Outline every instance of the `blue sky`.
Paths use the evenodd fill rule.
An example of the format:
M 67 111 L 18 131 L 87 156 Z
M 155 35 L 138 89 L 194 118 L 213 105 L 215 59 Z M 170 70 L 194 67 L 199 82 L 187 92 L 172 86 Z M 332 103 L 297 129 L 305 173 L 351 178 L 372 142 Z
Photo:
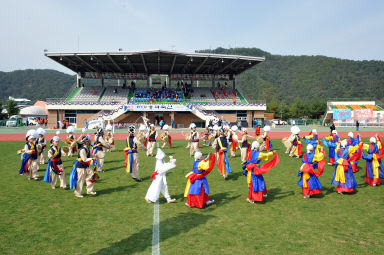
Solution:
M 248 1 L 210 0 L 170 1 L 86 0 L 5 0 L 0 3 L 0 71 L 7 71 L 30 68 L 49 68 L 71 73 L 71 71 L 57 64 L 43 55 L 43 50 L 56 51 L 114 51 L 121 47 L 125 50 L 172 49 L 179 51 L 191 52 L 195 50 L 220 47 L 256 47 L 274 54 L 289 55 L 320 55 L 357 60 L 384 60 L 384 1 L 330 0 L 282 0 Z

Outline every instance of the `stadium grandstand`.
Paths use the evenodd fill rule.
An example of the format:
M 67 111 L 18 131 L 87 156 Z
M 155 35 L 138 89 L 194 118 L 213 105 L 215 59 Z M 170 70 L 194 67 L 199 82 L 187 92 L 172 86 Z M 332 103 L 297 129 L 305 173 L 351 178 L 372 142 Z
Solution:
M 146 117 L 153 123 L 161 119 L 170 124 L 173 119 L 175 127 L 188 127 L 191 122 L 195 122 L 199 126 L 204 127 L 207 121 L 215 117 L 222 118 L 231 123 L 241 122 L 244 127 L 252 127 L 255 119 L 263 123 L 266 106 L 265 101 L 247 99 L 241 89 L 241 84 L 236 83 L 236 76 L 260 63 L 265 61 L 265 57 L 255 57 L 235 55 L 227 55 L 203 53 L 184 53 L 160 50 L 151 50 L 147 51 L 127 52 L 122 51 L 114 52 L 95 52 L 81 53 L 45 52 L 46 56 L 71 70 L 77 74 L 76 82 L 62 98 L 55 98 L 47 99 L 48 125 L 53 128 L 57 126 L 58 121 L 67 120 L 78 128 L 84 127 L 85 120 L 90 121 L 98 119 L 111 120 L 115 123 L 134 123 L 142 116 Z
M 357 120 L 360 124 L 360 126 L 369 127 L 384 126 L 384 114 L 383 103 L 379 101 L 375 101 L 369 100 L 365 101 L 347 100 L 349 99 L 342 100 L 338 99 L 340 100 L 328 101 L 327 106 L 327 111 L 324 118 L 324 126 L 332 122 L 337 126 L 355 126 Z

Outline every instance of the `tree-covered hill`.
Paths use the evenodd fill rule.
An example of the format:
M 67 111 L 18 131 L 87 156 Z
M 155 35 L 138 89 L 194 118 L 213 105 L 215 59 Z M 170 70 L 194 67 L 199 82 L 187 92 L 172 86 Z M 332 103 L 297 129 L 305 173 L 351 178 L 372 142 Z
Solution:
M 242 86 L 247 95 L 252 98 L 265 99 L 269 101 L 273 99 L 286 102 L 293 102 L 298 96 L 305 101 L 317 98 L 324 100 L 331 98 L 363 98 L 384 99 L 384 61 L 357 61 L 326 57 L 324 56 L 289 56 L 273 55 L 256 48 L 240 48 L 230 49 L 218 48 L 214 50 L 204 50 L 199 52 L 208 52 L 220 54 L 233 54 L 255 56 L 266 56 L 266 62 L 257 65 L 249 70 L 238 76 L 238 84 Z
M 68 91 L 75 82 L 75 77 L 55 70 L 43 69 L 45 70 L 36 70 L 29 69 L 25 70 L 20 70 L 9 72 L 0 72 L 0 99 L 5 100 L 10 96 L 18 98 L 26 98 L 33 101 L 40 100 L 44 100 L 47 98 L 56 97 L 60 97 Z
M 274 55 L 256 48 L 218 48 L 214 50 L 202 50 L 198 52 L 208 52 L 220 54 L 232 54 L 254 56 L 266 56 L 266 61 L 250 69 L 237 77 L 238 83 L 249 99 L 264 99 L 268 101 L 269 111 L 289 113 L 283 117 L 298 116 L 310 116 L 315 117 L 324 112 L 324 106 L 327 99 L 334 98 L 365 98 L 378 99 L 384 101 L 384 61 L 357 61 L 319 56 L 288 56 Z M 62 97 L 75 81 L 75 76 L 70 75 L 53 70 L 21 70 L 10 72 L 0 72 L 0 99 L 6 99 L 10 96 L 28 98 L 32 100 L 44 100 L 50 97 Z M 314 110 L 309 113 L 304 111 L 303 108 L 310 108 Z M 307 107 L 302 104 L 311 104 Z

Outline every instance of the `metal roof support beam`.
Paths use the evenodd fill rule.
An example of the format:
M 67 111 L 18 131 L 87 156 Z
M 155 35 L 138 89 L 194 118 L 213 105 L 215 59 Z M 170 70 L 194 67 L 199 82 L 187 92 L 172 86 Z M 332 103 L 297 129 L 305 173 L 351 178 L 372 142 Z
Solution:
M 221 58 L 217 61 L 212 65 L 211 64 L 211 68 L 209 69 L 213 70 L 218 63 L 223 61 L 223 59 Z
M 230 61 L 232 62 L 228 64 L 216 72 L 216 74 L 218 74 L 234 64 L 234 63 L 238 61 L 238 59 L 234 59 L 236 60 Z
M 184 66 L 183 71 L 184 74 L 186 70 L 189 63 L 191 62 L 191 58 L 190 57 Z
M 131 73 L 136 73 L 136 71 L 135 67 L 132 62 L 128 57 L 128 56 L 125 55 L 124 57 L 127 62 L 128 62 L 131 67 Z
M 107 54 L 107 56 L 118 70 L 122 73 L 124 73 L 124 72 L 121 67 L 120 67 L 112 57 L 110 54 Z
M 144 67 L 145 71 L 148 75 L 148 69 L 144 58 L 143 54 L 139 54 L 141 55 L 141 57 Z
M 75 54 L 74 56 L 78 59 L 84 64 L 88 66 L 90 68 L 96 72 L 99 72 L 99 70 L 83 59 L 79 56 Z
M 95 56 L 91 56 L 91 58 L 95 59 L 97 61 L 102 65 L 103 69 L 107 69 L 107 71 L 111 71 L 111 69 L 100 59 Z
M 171 68 L 169 73 L 172 74 L 175 64 L 177 56 L 178 55 L 175 55 L 172 63 Z
M 206 57 L 200 65 L 194 70 L 193 74 L 196 74 L 206 62 L 207 61 L 209 57 Z
M 66 61 L 74 65 L 80 65 L 69 58 L 66 57 L 66 56 L 62 56 L 58 59 L 62 58 L 62 60 L 58 61 L 56 61 L 60 63 L 60 61 Z

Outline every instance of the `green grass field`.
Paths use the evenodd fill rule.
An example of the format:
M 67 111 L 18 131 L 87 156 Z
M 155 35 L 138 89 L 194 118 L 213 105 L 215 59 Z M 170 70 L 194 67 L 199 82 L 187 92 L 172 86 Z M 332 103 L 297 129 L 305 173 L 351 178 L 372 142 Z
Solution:
M 269 193 L 264 204 L 250 204 L 246 202 L 248 191 L 246 179 L 242 174 L 239 152 L 236 158 L 229 159 L 233 172 L 226 181 L 219 175 L 216 167 L 208 177 L 210 187 L 210 196 L 217 202 L 205 209 L 188 208 L 183 197 L 186 180 L 184 176 L 191 169 L 193 161 L 185 147 L 185 141 L 174 141 L 174 149 L 164 151 L 169 155 L 173 155 L 177 160 L 177 167 L 168 173 L 167 180 L 171 196 L 177 198 L 177 203 L 167 204 L 164 198 L 160 198 L 160 248 L 162 254 L 350 254 L 384 253 L 384 187 L 369 187 L 364 183 L 365 161 L 359 163 L 360 171 L 355 174 L 358 184 L 357 193 L 352 195 L 338 195 L 330 184 L 333 171 L 333 167 L 327 166 L 323 175 L 319 178 L 323 186 L 323 194 L 311 199 L 303 199 L 300 188 L 296 184 L 298 180 L 297 174 L 301 160 L 290 158 L 284 153 L 283 146 L 279 140 L 273 140 L 274 146 L 280 157 L 282 163 L 264 175 Z M 0 201 L 1 214 L 0 229 L 0 254 L 151 254 L 152 237 L 153 205 L 145 202 L 144 197 L 150 184 L 149 176 L 153 171 L 156 159 L 147 157 L 140 151 L 140 174 L 144 181 L 140 183 L 135 182 L 125 171 L 123 148 L 124 142 L 117 142 L 117 151 L 107 154 L 105 166 L 106 172 L 101 174 L 101 179 L 95 183 L 96 196 L 86 196 L 82 199 L 76 198 L 71 190 L 53 189 L 42 181 L 28 181 L 26 177 L 18 174 L 21 161 L 15 152 L 22 147 L 23 142 L 1 142 Z M 67 183 L 74 158 L 63 157 Z M 210 147 L 201 146 L 203 153 L 213 152 Z M 44 175 L 46 164 L 39 172 L 40 178 Z

